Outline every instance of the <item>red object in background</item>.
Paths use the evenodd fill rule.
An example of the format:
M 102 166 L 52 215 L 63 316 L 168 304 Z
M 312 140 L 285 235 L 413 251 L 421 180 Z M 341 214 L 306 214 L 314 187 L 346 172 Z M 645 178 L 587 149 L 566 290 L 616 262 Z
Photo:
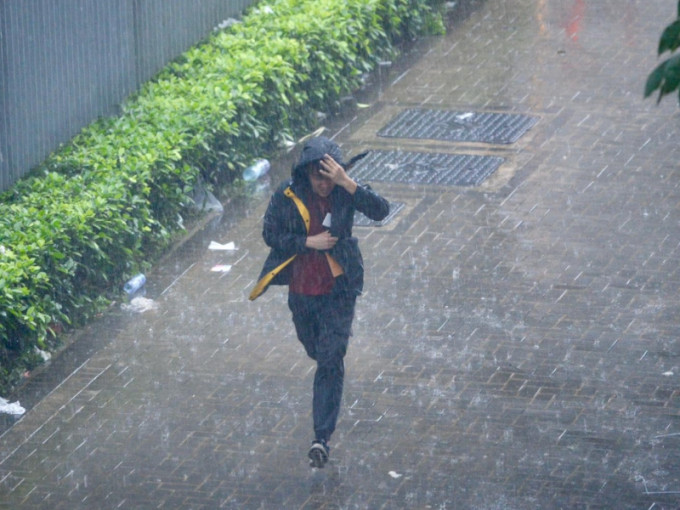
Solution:
M 586 6 L 585 0 L 576 0 L 572 7 L 570 18 L 565 28 L 566 32 L 570 39 L 577 41 L 581 27 L 581 23 L 584 17 Z

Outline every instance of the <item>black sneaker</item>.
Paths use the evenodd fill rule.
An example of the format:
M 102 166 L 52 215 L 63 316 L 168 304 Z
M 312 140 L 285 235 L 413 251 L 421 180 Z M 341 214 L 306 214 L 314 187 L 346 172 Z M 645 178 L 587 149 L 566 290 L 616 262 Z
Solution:
M 308 453 L 308 456 L 310 460 L 310 466 L 316 468 L 324 468 L 325 464 L 328 462 L 330 449 L 324 440 L 315 440 L 312 445 Z

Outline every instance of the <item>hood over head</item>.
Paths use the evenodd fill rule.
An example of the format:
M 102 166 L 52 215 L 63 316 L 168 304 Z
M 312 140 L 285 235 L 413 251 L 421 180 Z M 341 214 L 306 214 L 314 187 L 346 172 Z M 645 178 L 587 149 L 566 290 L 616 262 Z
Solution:
M 333 141 L 326 137 L 320 136 L 309 139 L 305 144 L 298 162 L 293 166 L 292 173 L 293 179 L 299 182 L 304 182 L 309 180 L 306 172 L 306 168 L 308 164 L 320 161 L 327 153 L 337 162 L 344 167 L 345 165 L 342 159 L 342 155 L 339 146 Z
M 346 163 L 342 158 L 342 154 L 340 148 L 337 143 L 324 136 L 319 136 L 310 139 L 306 142 L 303 148 L 298 162 L 293 166 L 292 173 L 293 180 L 302 183 L 309 184 L 309 179 L 306 170 L 307 165 L 321 160 L 325 154 L 329 155 L 347 171 L 357 161 L 366 156 L 369 152 L 364 152 L 352 158 Z

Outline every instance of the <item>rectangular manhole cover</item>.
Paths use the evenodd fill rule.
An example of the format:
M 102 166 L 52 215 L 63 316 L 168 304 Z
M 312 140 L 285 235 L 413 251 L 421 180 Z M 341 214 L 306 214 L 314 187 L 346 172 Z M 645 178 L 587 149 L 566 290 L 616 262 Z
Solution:
M 495 144 L 510 144 L 515 142 L 537 122 L 537 117 L 519 114 L 443 110 L 423 109 L 406 109 L 393 118 L 389 123 L 378 132 L 378 136 L 387 137 L 429 139 L 459 142 L 477 142 Z
M 393 220 L 400 211 L 404 208 L 405 204 L 403 203 L 394 203 L 390 202 L 390 211 L 387 217 L 380 221 L 372 220 L 363 214 L 359 212 L 355 212 L 354 221 L 354 226 L 377 227 L 385 226 Z
M 371 151 L 366 157 L 358 162 L 351 172 L 354 178 L 361 181 L 393 182 L 409 184 L 430 184 L 456 186 L 478 186 L 495 171 L 504 161 L 502 157 L 453 154 L 412 152 L 403 151 Z

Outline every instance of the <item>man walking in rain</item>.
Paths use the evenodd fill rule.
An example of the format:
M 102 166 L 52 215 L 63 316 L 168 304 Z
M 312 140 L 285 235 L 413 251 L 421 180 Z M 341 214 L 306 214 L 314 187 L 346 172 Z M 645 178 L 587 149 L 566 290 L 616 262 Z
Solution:
M 338 144 L 325 137 L 315 137 L 305 144 L 298 162 L 292 169 L 292 179 L 280 186 L 272 196 L 264 217 L 263 238 L 271 249 L 250 299 L 256 299 L 270 284 L 289 285 L 288 302 L 297 335 L 307 354 L 317 364 L 313 387 L 313 409 L 314 439 L 308 455 L 312 467 L 323 468 L 330 457 L 329 441 L 335 429 L 341 403 L 344 375 L 344 361 L 353 322 L 356 298 L 363 290 L 363 264 L 357 238 L 351 236 L 355 210 L 374 220 L 383 220 L 389 214 L 389 203 L 369 187 L 356 183 L 345 171 L 365 153 L 344 164 Z

